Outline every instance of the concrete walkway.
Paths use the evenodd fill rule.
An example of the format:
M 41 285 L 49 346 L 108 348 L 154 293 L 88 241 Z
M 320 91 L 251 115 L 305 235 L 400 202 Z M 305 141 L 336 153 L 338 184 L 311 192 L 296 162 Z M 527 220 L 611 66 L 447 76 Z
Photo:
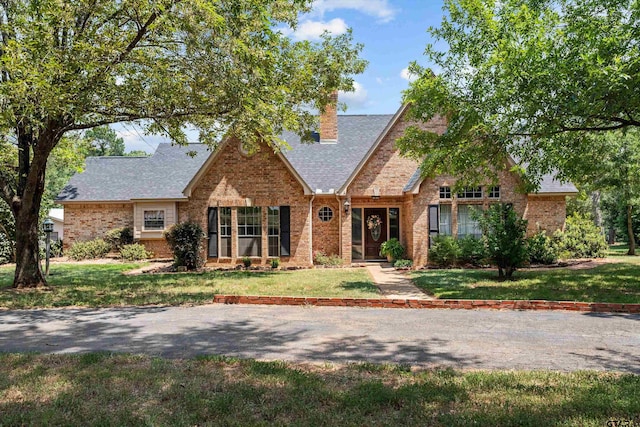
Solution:
M 375 283 L 379 288 L 385 297 L 391 299 L 433 299 L 414 285 L 403 273 L 394 269 L 390 263 L 373 263 L 367 265 L 367 269 L 371 275 Z

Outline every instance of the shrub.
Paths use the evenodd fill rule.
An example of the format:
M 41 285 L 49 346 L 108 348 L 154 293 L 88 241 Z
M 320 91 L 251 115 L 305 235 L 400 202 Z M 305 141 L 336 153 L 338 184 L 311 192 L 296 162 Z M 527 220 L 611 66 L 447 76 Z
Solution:
M 397 238 L 391 238 L 381 244 L 380 249 L 380 255 L 389 257 L 393 260 L 397 260 L 401 258 L 404 253 L 404 247 L 400 243 Z
M 487 254 L 498 267 L 499 277 L 511 278 L 517 267 L 521 266 L 528 258 L 525 237 L 527 221 L 519 218 L 511 205 L 502 203 L 490 206 L 482 215 L 479 219 L 487 244 Z
M 250 257 L 246 256 L 242 258 L 242 262 L 245 268 L 249 268 L 252 264 L 252 261 Z
M 412 260 L 404 259 L 398 259 L 393 263 L 394 268 L 410 268 L 413 266 L 413 262 Z
M 343 264 L 343 259 L 339 256 L 334 254 L 330 255 L 326 255 L 323 251 L 317 251 L 314 256 L 314 264 L 325 266 L 339 266 Z
M 63 242 L 62 240 L 59 240 L 51 242 L 50 247 L 50 256 L 53 257 L 59 257 L 63 256 Z
M 110 245 L 102 239 L 97 239 L 89 241 L 76 243 L 69 249 L 68 257 L 74 260 L 94 259 L 106 257 L 110 250 Z
M 122 260 L 127 261 L 133 261 L 144 260 L 152 257 L 153 253 L 146 250 L 145 246 L 141 244 L 130 244 L 122 246 L 120 252 L 120 256 Z
M 484 240 L 480 238 L 476 238 L 470 235 L 459 239 L 457 243 L 460 249 L 459 262 L 476 266 L 482 265 L 483 261 L 487 258 L 487 254 Z
M 270 264 L 272 269 L 277 269 L 279 267 L 280 263 L 280 259 L 278 258 L 273 258 L 272 260 L 271 258 Z
M 435 236 L 432 241 L 432 245 L 428 253 L 429 262 L 439 266 L 446 267 L 451 266 L 456 263 L 461 253 L 461 251 L 457 241 L 451 236 Z
M 117 252 L 121 250 L 125 245 L 129 245 L 134 243 L 132 228 L 127 227 L 120 227 L 122 228 L 117 228 L 107 231 L 104 236 L 104 240 L 111 245 L 111 250 Z
M 606 243 L 605 238 L 598 227 L 588 218 L 579 214 L 575 214 L 567 218 L 564 231 L 556 231 L 553 236 L 553 241 L 562 257 L 575 258 L 600 258 L 605 257 L 608 247 Z
M 540 231 L 531 237 L 527 239 L 527 251 L 529 255 L 529 261 L 533 264 L 552 264 L 558 261 L 558 251 L 552 240 L 544 231 Z
M 164 235 L 174 255 L 174 263 L 176 267 L 185 267 L 189 270 L 194 270 L 201 266 L 204 262 L 202 255 L 203 249 L 203 241 L 205 234 L 199 224 L 192 222 L 184 222 L 173 225 Z

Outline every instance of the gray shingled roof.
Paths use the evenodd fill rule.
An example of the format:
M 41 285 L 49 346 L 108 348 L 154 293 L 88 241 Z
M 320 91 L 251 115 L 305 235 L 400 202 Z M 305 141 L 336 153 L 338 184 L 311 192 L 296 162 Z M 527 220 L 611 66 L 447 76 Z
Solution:
M 571 183 L 562 183 L 554 178 L 553 174 L 545 174 L 542 178 L 539 191 L 534 194 L 566 193 L 577 193 L 576 187 Z M 421 180 L 421 170 L 417 169 L 412 176 L 404 188 L 403 191 L 407 192 L 412 190 Z
M 304 144 L 300 142 L 300 138 L 296 133 L 285 132 L 282 136 L 293 149 L 282 151 L 285 156 L 307 184 L 308 184 L 315 193 L 319 188 L 323 193 L 336 192 L 344 184 L 390 121 L 394 115 L 338 115 L 338 142 L 334 144 Z
M 171 199 L 184 198 L 182 191 L 210 154 L 206 145 L 202 144 L 191 144 L 187 146 L 174 146 L 168 143 L 161 143 L 154 154 L 149 157 L 87 157 L 85 171 L 79 174 L 74 175 L 58 196 L 56 201 L 120 201 L 134 199 Z M 197 156 L 191 157 L 186 153 L 195 152 Z

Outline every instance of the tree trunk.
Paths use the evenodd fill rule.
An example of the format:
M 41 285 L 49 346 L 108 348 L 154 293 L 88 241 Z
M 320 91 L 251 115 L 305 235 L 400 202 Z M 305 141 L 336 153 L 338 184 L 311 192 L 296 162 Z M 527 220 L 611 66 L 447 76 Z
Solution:
M 39 232 L 38 228 L 39 212 L 30 210 L 26 212 L 20 211 L 16 219 L 16 267 L 13 286 L 16 288 L 30 288 L 43 287 L 47 285 L 46 280 L 41 269 L 39 253 Z
M 635 240 L 632 221 L 632 205 L 628 203 L 627 208 L 627 229 L 629 244 L 628 255 L 635 255 Z

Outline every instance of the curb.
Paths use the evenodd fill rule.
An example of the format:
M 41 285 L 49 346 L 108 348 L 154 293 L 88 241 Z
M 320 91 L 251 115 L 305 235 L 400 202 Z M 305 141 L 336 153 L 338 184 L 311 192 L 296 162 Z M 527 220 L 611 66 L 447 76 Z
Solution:
M 388 299 L 331 298 L 315 297 L 252 296 L 224 295 L 215 295 L 212 303 L 227 304 L 280 305 L 303 306 L 363 307 L 378 308 L 449 309 L 493 309 L 555 311 L 570 311 L 583 312 L 640 314 L 640 304 L 605 303 L 533 300 L 454 300 Z

